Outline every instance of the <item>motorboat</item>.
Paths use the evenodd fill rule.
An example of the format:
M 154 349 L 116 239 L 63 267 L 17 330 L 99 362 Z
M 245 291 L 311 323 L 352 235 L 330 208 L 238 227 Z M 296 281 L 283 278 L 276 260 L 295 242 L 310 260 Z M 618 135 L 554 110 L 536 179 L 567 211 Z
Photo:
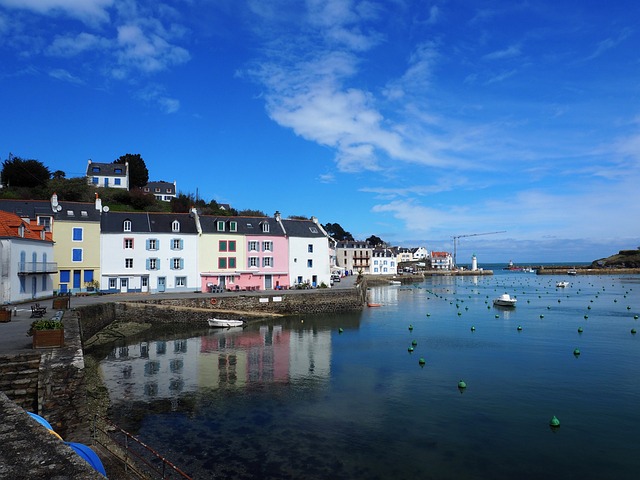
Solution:
M 507 293 L 503 294 L 499 297 L 493 300 L 493 304 L 496 306 L 511 307 L 515 307 L 517 300 L 516 298 L 512 297 Z
M 570 275 L 574 276 L 577 275 L 577 270 L 573 269 L 569 269 L 571 270 L 568 270 L 567 274 Z
M 564 288 L 569 286 L 571 284 L 567 281 L 560 281 L 556 283 L 556 287 L 559 288 Z
M 401 281 L 394 280 L 390 280 L 389 283 L 392 285 L 401 285 Z
M 209 318 L 208 323 L 209 327 L 218 328 L 224 328 L 239 327 L 244 326 L 245 322 L 243 320 L 229 319 Z

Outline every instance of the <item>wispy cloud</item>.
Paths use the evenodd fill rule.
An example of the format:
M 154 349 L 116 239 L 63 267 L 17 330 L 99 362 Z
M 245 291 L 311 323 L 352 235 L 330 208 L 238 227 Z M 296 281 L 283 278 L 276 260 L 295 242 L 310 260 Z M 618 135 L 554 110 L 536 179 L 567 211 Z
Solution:
M 593 53 L 586 58 L 585 61 L 589 61 L 599 57 L 609 50 L 614 48 L 627 39 L 630 35 L 632 33 L 630 29 L 625 28 L 614 38 L 610 37 L 603 40 L 598 43 Z
M 521 46 L 518 44 L 512 45 L 503 50 L 499 50 L 491 52 L 482 57 L 486 60 L 499 60 L 507 58 L 511 58 L 516 57 L 521 55 Z
M 110 18 L 108 10 L 113 4 L 115 0 L 0 0 L 0 5 L 9 8 L 28 10 L 41 14 L 66 15 L 91 24 L 107 22 Z
M 113 46 L 113 42 L 103 37 L 85 32 L 74 35 L 57 36 L 46 50 L 49 55 L 64 57 L 72 57 L 85 52 L 96 50 L 107 50 Z
M 152 84 L 137 92 L 137 97 L 146 102 L 158 106 L 165 114 L 172 114 L 177 112 L 180 108 L 180 102 L 178 99 L 172 98 L 167 94 L 165 88 L 158 84 Z
M 55 69 L 51 71 L 50 70 L 49 75 L 54 78 L 71 83 L 80 84 L 84 83 L 83 80 L 71 74 L 67 71 L 63 69 Z

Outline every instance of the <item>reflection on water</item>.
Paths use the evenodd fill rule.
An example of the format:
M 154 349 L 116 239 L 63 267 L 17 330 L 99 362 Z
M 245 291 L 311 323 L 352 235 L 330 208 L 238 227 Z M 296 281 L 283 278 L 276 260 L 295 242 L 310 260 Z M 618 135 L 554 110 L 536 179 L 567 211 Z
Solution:
M 638 277 L 576 277 L 566 289 L 554 288 L 558 278 L 519 273 L 480 277 L 428 277 L 424 283 L 371 288 L 369 300 L 382 306 L 353 314 L 271 320 L 236 329 L 198 331 L 167 334 L 147 332 L 133 341 L 112 347 L 100 364 L 112 400 L 111 417 L 197 478 L 263 479 L 446 478 L 458 479 L 635 478 L 640 460 L 631 450 L 639 426 L 640 382 L 636 373 L 640 359 L 640 336 L 630 333 L 639 326 L 633 316 L 640 312 Z M 503 293 L 518 297 L 516 309 L 496 309 L 491 301 Z M 560 430 L 551 431 L 548 422 L 554 414 L 561 420 Z M 460 392 L 457 387 L 462 378 L 468 386 Z M 572 354 L 576 347 L 583 353 L 577 357 Z M 415 341 L 415 352 L 407 351 Z

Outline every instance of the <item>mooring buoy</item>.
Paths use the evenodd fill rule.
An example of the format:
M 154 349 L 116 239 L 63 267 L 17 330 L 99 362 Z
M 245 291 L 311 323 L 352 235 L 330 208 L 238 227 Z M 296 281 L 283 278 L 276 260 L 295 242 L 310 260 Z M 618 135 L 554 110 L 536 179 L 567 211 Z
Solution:
M 554 415 L 550 421 L 549 424 L 550 426 L 555 428 L 560 426 L 560 422 L 558 418 Z

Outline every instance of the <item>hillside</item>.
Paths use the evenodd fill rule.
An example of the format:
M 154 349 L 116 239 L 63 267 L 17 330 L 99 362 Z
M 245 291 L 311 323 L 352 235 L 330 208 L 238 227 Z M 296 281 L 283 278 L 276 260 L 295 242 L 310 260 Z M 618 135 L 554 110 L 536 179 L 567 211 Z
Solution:
M 640 248 L 635 250 L 622 250 L 617 254 L 592 262 L 592 268 L 605 267 L 630 268 L 640 268 Z

